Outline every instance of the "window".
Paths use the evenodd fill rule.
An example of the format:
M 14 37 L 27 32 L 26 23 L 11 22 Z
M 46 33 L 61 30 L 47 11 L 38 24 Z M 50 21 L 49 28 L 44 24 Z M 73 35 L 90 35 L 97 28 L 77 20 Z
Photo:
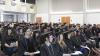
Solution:
M 35 1 L 37 0 L 26 0 L 26 3 L 35 4 Z M 21 2 L 25 2 L 25 0 L 21 0 Z
M 0 4 L 5 4 L 5 0 L 0 0 Z

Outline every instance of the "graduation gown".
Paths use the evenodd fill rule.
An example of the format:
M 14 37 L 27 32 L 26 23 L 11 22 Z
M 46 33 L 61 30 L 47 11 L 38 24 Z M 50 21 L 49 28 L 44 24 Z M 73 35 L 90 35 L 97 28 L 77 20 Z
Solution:
M 43 56 L 63 56 L 63 55 L 60 48 L 56 45 L 54 44 L 50 44 L 52 45 L 48 46 L 45 44 L 41 47 L 40 51 L 40 55 Z
M 37 44 L 35 40 L 36 39 L 30 38 L 32 39 L 21 38 L 23 39 L 19 40 L 19 44 L 17 45 L 19 45 L 18 49 L 19 47 L 18 54 L 20 56 L 25 56 L 24 53 L 25 52 L 36 52 L 37 50 Z
M 69 49 L 68 53 L 71 53 L 69 52 L 73 53 L 74 51 L 74 46 L 71 40 L 70 39 L 66 39 L 65 41 L 64 39 L 66 46 L 67 44 L 68 51 Z
M 82 43 L 79 36 L 72 36 L 70 39 L 73 45 L 74 47 L 75 45 L 76 50 L 80 50 L 80 45 L 81 47 Z

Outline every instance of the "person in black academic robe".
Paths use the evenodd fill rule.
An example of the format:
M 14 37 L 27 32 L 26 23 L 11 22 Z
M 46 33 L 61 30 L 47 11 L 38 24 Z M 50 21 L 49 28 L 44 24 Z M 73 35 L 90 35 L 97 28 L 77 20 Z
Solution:
M 76 32 L 73 32 L 75 35 L 71 36 L 70 39 L 73 45 L 77 51 L 79 51 L 81 47 L 82 43 L 79 35 L 77 35 L 79 32 L 77 32 L 77 34 L 74 33 Z
M 33 56 L 34 55 L 35 56 L 34 52 L 38 51 L 37 50 L 37 46 L 36 48 L 37 44 L 36 41 L 31 35 L 32 32 L 28 29 L 25 33 L 25 36 L 21 39 L 19 40 L 19 44 L 17 45 L 19 45 L 18 49 L 19 47 L 18 56 Z
M 21 39 L 24 35 L 23 29 L 22 28 L 18 28 L 20 29 L 16 30 L 18 37 L 18 39 Z
M 0 43 L 2 38 L 1 34 L 2 32 L 0 30 Z
M 65 43 L 64 39 L 63 34 L 60 34 L 57 40 L 57 44 L 60 48 L 63 55 L 64 52 L 64 54 L 68 54 L 72 53 L 72 51 L 69 47 L 68 44 Z M 70 43 L 70 45 L 71 45 L 71 44 Z
M 18 42 L 17 38 L 13 35 L 11 29 L 8 29 L 8 33 L 5 37 L 5 40 L 3 44 L 3 51 L 6 55 L 11 56 L 15 53 L 17 52 Z
M 93 36 L 96 36 L 96 28 L 97 30 L 96 25 L 95 23 L 92 28 L 92 32 Z
M 58 46 L 59 45 L 53 44 L 52 45 L 53 39 L 54 38 L 47 36 L 49 35 L 45 36 L 45 43 L 41 46 L 40 51 L 40 56 L 63 56 L 61 50 Z
M 96 35 L 97 37 L 99 32 L 100 34 L 100 27 L 98 26 L 96 30 Z
M 95 39 L 96 44 L 96 48 L 99 48 L 100 46 L 99 47 L 100 39 L 100 33 L 98 33 L 98 35 Z

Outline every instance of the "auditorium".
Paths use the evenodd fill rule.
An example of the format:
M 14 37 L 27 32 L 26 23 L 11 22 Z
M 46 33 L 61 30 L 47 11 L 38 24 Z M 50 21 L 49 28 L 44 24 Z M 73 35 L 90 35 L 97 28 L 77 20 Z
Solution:
M 0 0 L 0 56 L 100 56 L 100 0 Z

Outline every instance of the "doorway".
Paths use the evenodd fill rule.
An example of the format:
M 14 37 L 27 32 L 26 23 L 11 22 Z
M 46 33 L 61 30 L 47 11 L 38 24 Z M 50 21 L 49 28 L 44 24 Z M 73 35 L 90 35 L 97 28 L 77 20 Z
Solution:
M 70 23 L 70 16 L 65 16 L 61 17 L 61 23 L 71 24 Z
M 42 17 L 36 17 L 36 23 L 42 23 Z

